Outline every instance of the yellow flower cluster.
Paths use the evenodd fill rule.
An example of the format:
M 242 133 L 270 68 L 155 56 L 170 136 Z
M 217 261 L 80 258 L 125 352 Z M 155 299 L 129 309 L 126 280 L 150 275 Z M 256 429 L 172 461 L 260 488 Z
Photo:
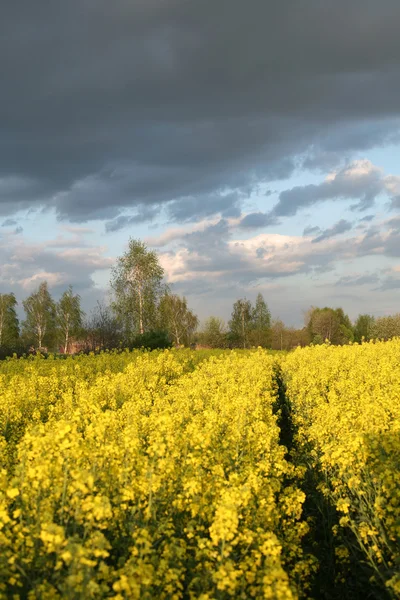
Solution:
M 393 597 L 400 598 L 400 338 L 392 341 L 337 347 L 326 345 L 297 350 L 283 359 L 282 366 L 286 379 L 287 395 L 291 404 L 294 423 L 297 429 L 297 440 L 303 459 L 310 468 L 320 473 L 321 490 L 333 501 L 340 516 L 340 526 L 351 529 L 358 544 L 375 573 L 376 582 L 385 586 Z M 342 547 L 337 554 L 344 554 Z
M 312 560 L 303 554 L 302 540 L 309 528 L 301 518 L 304 495 L 297 484 L 299 473 L 286 459 L 273 407 L 276 399 L 273 358 L 263 350 L 245 353 L 229 352 L 207 359 L 192 352 L 125 353 L 57 360 L 8 361 L 0 370 L 0 597 L 38 599 L 88 599 L 93 598 L 136 599 L 192 599 L 259 598 L 288 600 L 303 595 L 313 566 Z

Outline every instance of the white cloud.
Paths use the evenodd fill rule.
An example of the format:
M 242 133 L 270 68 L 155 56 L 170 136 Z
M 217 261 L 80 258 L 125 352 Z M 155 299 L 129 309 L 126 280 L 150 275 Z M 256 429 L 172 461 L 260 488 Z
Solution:
M 80 267 L 88 267 L 98 269 L 109 269 L 114 263 L 114 258 L 103 256 L 106 251 L 106 246 L 100 246 L 98 247 L 84 249 L 76 248 L 72 248 L 56 253 L 57 257 Z
M 114 259 L 107 255 L 107 246 L 91 245 L 85 237 L 87 233 L 81 231 L 77 232 L 73 231 L 69 236 L 61 236 L 57 235 L 52 239 L 38 243 L 30 241 L 25 235 L 19 240 L 9 234 L 0 239 L 0 261 L 2 265 L 0 276 L 0 292 L 14 291 L 19 300 L 32 291 L 43 281 L 47 281 L 52 292 L 57 297 L 69 284 L 90 303 L 89 307 L 94 306 L 96 299 L 96 283 L 97 275 L 101 272 L 107 272 L 114 263 Z
M 385 187 L 389 194 L 394 196 L 400 194 L 400 176 L 393 175 L 389 175 L 384 178 L 384 181 Z
M 23 278 L 16 281 L 24 290 L 30 290 L 38 285 L 44 281 L 47 281 L 49 288 L 60 284 L 64 284 L 68 285 L 68 276 L 66 273 L 50 272 L 42 271 L 29 277 Z

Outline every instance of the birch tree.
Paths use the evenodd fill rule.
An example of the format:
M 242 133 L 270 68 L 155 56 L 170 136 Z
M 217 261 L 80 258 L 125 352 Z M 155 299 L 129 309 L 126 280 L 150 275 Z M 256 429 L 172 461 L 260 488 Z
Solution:
M 81 300 L 78 294 L 74 295 L 72 286 L 69 286 L 68 290 L 65 291 L 56 305 L 57 326 L 64 346 L 64 353 L 68 353 L 68 348 L 71 340 L 71 336 L 75 336 L 79 331 L 82 326 L 82 321 L 84 314 L 81 308 Z
M 145 243 L 134 239 L 130 239 L 127 251 L 117 259 L 117 263 L 112 271 L 111 284 L 114 294 L 113 308 L 120 319 L 123 323 L 128 334 L 132 335 L 141 334 L 156 328 L 157 324 L 157 314 L 159 302 L 165 288 L 162 283 L 164 271 L 160 263 L 156 252 L 148 249 Z
M 33 338 L 36 347 L 40 349 L 47 343 L 53 340 L 56 330 L 56 311 L 54 302 L 49 292 L 47 282 L 45 281 L 40 284 L 39 288 L 23 301 L 23 306 L 26 314 L 26 318 L 23 324 L 24 331 L 27 336 Z
M 198 317 L 188 308 L 186 297 L 182 298 L 175 294 L 171 294 L 167 293 L 162 297 L 159 308 L 160 324 L 160 328 L 165 328 L 177 346 L 183 344 L 189 347 L 199 323 Z
M 275 319 L 272 324 L 271 329 L 271 334 L 272 348 L 278 350 L 283 350 L 285 346 L 285 341 L 286 327 L 281 319 Z
M 385 340 L 400 336 L 400 313 L 395 314 L 383 317 L 378 317 L 373 324 L 370 334 L 372 338 L 377 338 Z
M 230 328 L 229 336 L 233 344 L 241 346 L 244 348 L 248 347 L 249 343 L 249 335 L 252 325 L 252 317 L 253 309 L 250 301 L 246 299 L 239 299 L 234 303 L 231 318 L 229 322 L 229 330 Z
M 266 347 L 270 345 L 271 339 L 271 314 L 262 294 L 258 293 L 256 300 L 255 306 L 252 312 L 251 332 L 250 337 L 252 345 Z

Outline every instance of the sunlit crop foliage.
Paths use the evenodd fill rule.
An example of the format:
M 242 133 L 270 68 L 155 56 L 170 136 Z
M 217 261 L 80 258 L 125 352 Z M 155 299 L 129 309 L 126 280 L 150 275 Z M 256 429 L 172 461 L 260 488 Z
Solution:
M 294 424 L 297 428 L 297 438 L 300 461 L 319 474 L 319 489 L 335 504 L 340 516 L 339 527 L 334 531 L 340 535 L 340 529 L 351 529 L 353 536 L 345 536 L 347 547 L 337 548 L 338 556 L 347 559 L 360 547 L 377 584 L 385 587 L 393 597 L 400 597 L 400 338 L 392 341 L 340 347 L 326 345 L 298 350 L 286 357 L 283 365 Z
M 370 597 L 400 597 L 400 340 L 339 347 L 324 345 L 273 355 L 264 350 L 240 351 L 202 351 L 118 352 L 61 359 L 36 357 L 0 363 L 0 598 L 27 599 L 189 599 L 212 600 L 259 598 L 274 599 L 319 598 L 319 585 L 325 574 L 342 585 L 328 597 L 352 597 L 355 565 L 366 569 L 360 592 Z M 318 527 L 331 530 L 333 562 L 326 555 Z M 322 513 L 328 505 L 333 512 L 332 523 L 314 519 L 314 506 Z
M 296 598 L 305 591 L 314 562 L 302 552 L 302 539 L 308 528 L 301 518 L 304 494 L 297 485 L 298 477 L 295 467 L 285 459 L 285 449 L 279 442 L 279 430 L 273 410 L 276 393 L 273 358 L 263 351 L 244 353 L 229 352 L 197 364 L 192 352 L 166 352 L 157 353 L 114 354 L 61 360 L 12 361 L 3 365 L 0 383 L 1 425 L 0 542 L 0 590 L 5 598 L 202 598 Z

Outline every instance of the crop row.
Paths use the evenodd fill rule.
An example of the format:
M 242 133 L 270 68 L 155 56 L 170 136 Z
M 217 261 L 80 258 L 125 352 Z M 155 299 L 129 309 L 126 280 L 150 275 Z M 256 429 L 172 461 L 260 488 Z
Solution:
M 304 465 L 312 476 L 316 489 L 338 512 L 338 522 L 334 527 L 337 561 L 351 569 L 355 559 L 369 566 L 377 596 L 379 591 L 395 598 L 400 597 L 400 338 L 387 343 L 381 342 L 351 346 L 335 347 L 327 345 L 302 349 L 287 356 L 283 365 L 293 424 L 296 431 L 296 463 Z

